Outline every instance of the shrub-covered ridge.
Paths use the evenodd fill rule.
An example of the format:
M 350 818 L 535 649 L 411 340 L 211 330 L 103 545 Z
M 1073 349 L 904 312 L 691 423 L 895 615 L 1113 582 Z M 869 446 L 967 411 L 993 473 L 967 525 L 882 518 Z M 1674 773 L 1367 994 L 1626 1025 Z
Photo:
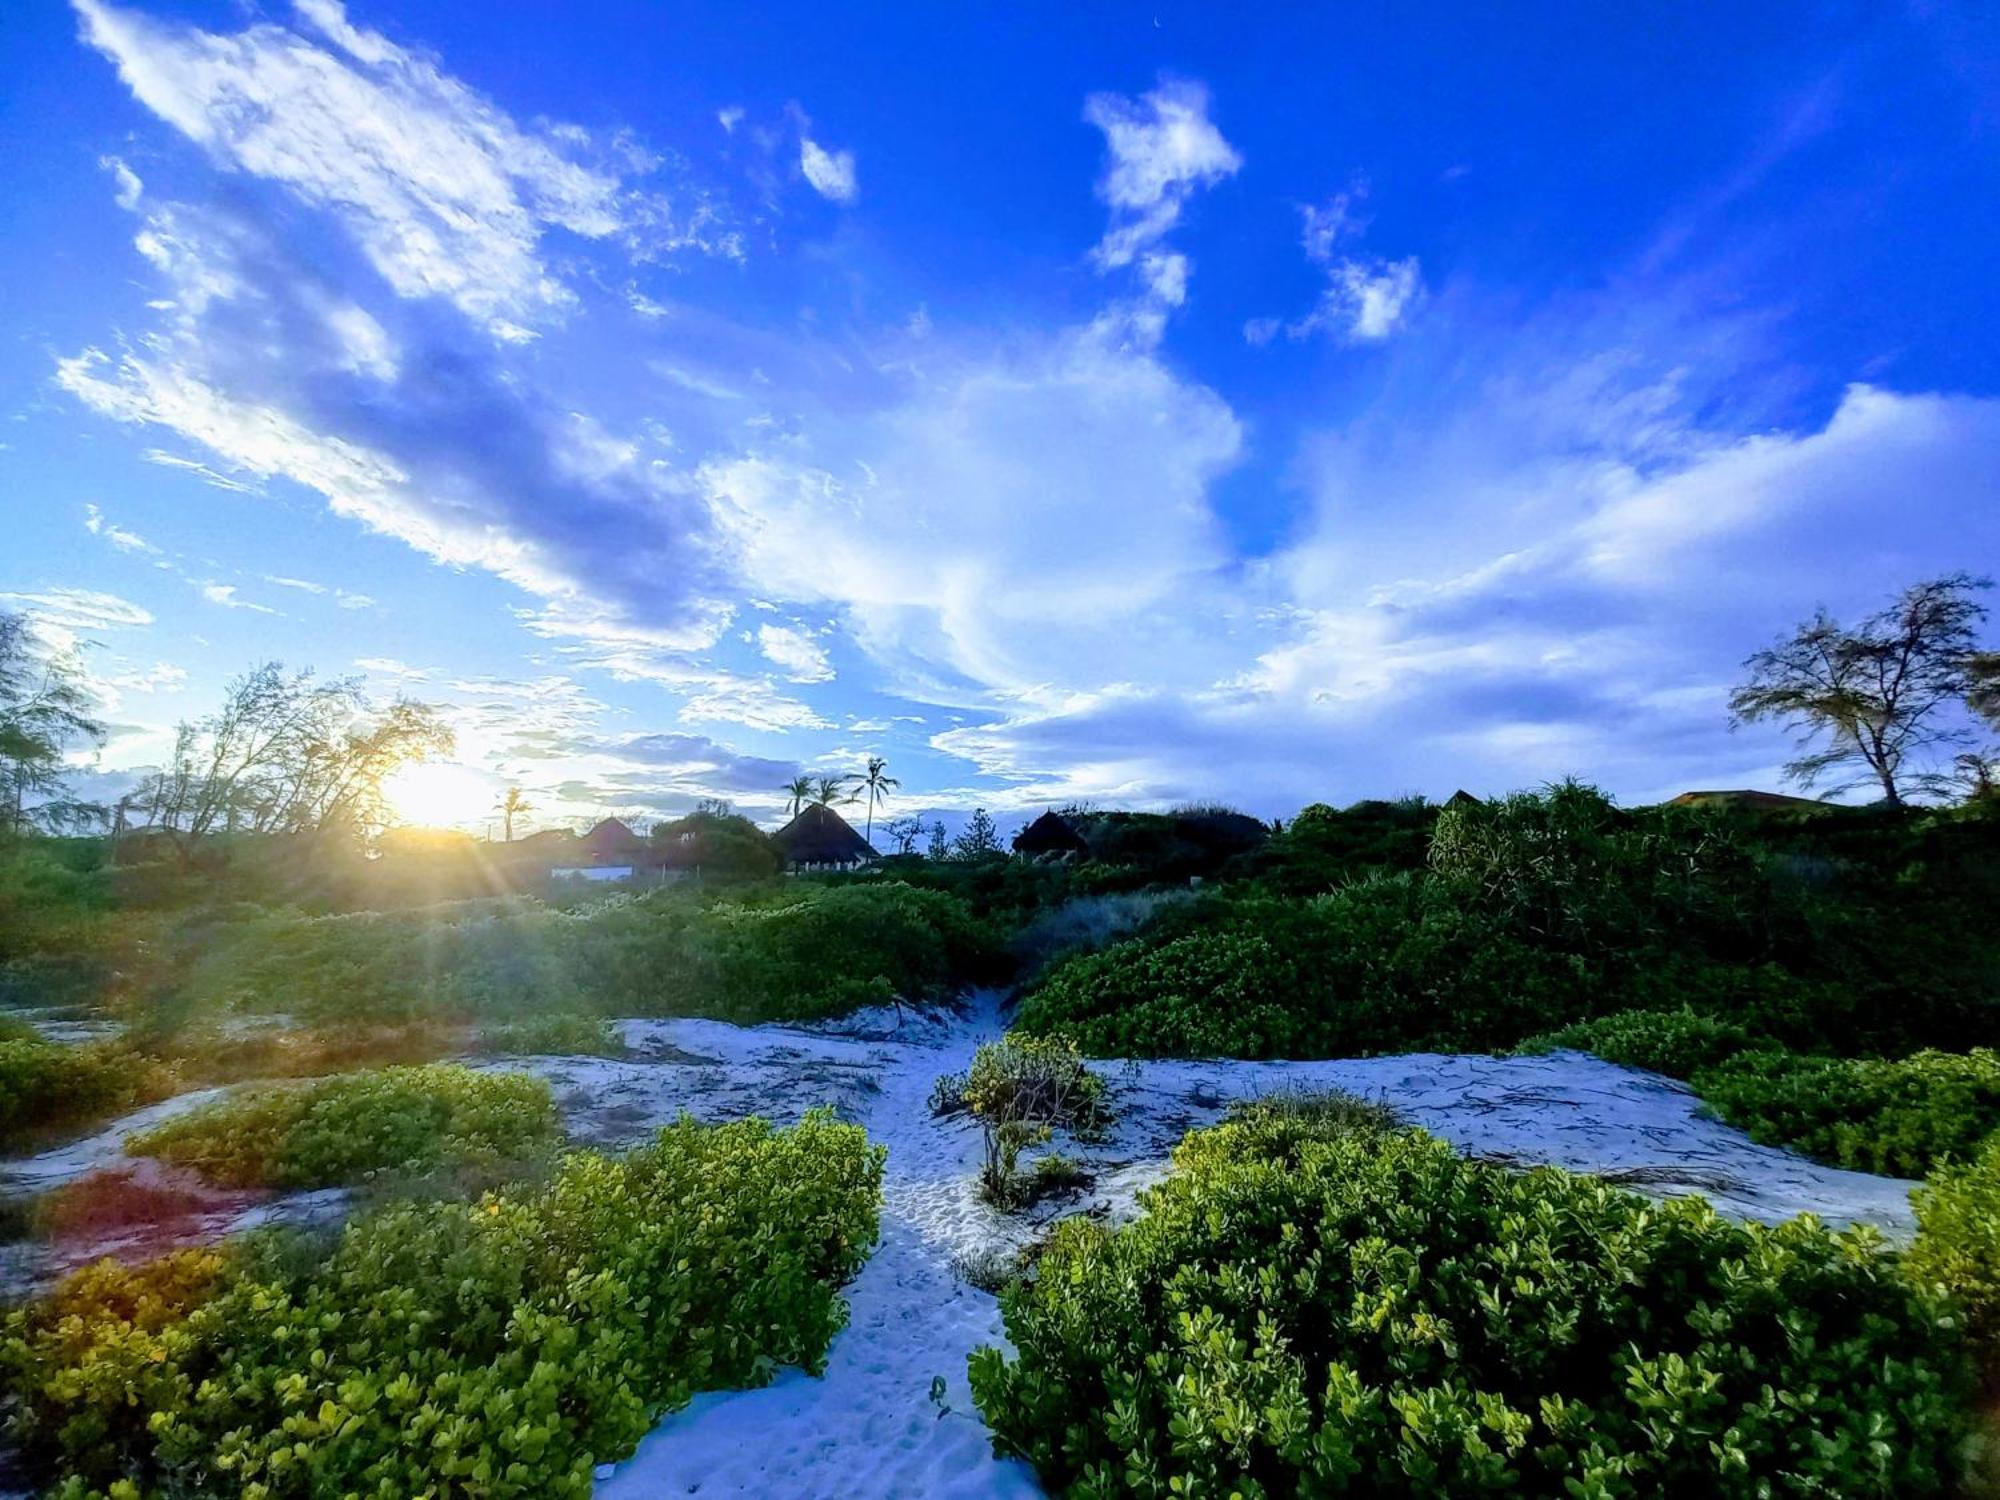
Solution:
M 684 1120 L 625 1158 L 572 1154 L 545 1186 L 477 1201 L 395 1205 L 350 1222 L 326 1252 L 283 1239 L 234 1257 L 196 1250 L 135 1270 L 107 1262 L 77 1274 L 44 1301 L 10 1316 L 0 1343 L 0 1379 L 19 1394 L 12 1434 L 35 1464 L 70 1478 L 61 1494 L 241 1494 L 248 1497 L 473 1494 L 490 1497 L 588 1496 L 593 1464 L 625 1456 L 659 1417 L 702 1390 L 761 1383 L 782 1363 L 817 1369 L 847 1313 L 837 1288 L 860 1267 L 876 1238 L 882 1157 L 860 1130 L 819 1112 L 783 1131 L 756 1119 L 708 1128 Z
M 1435 1497 L 1493 1493 L 1586 1496 L 1940 1495 L 1953 1483 L 1967 1376 L 1953 1330 L 1934 1302 L 1903 1282 L 1868 1234 L 1833 1235 L 1807 1219 L 1770 1229 L 1729 1223 L 1699 1201 L 1660 1204 L 1549 1168 L 1521 1175 L 1463 1158 L 1424 1133 L 1332 1126 L 1297 1112 L 1196 1132 L 1176 1152 L 1177 1174 L 1147 1197 L 1143 1218 L 1117 1232 L 1077 1220 L 1058 1228 L 1033 1278 L 1003 1294 L 1006 1329 L 1019 1354 L 976 1351 L 971 1367 L 975 1396 L 1001 1447 L 1025 1455 L 1047 1482 L 1081 1496 L 1340 1493 Z
M 527 1075 L 478 1072 L 454 1064 L 369 1070 L 315 1081 L 252 1087 L 126 1139 L 127 1150 L 193 1168 L 212 1181 L 229 1186 L 305 1189 L 343 1184 L 382 1170 L 421 1172 L 444 1165 L 507 1160 L 551 1149 L 562 1137 L 547 1081 Z

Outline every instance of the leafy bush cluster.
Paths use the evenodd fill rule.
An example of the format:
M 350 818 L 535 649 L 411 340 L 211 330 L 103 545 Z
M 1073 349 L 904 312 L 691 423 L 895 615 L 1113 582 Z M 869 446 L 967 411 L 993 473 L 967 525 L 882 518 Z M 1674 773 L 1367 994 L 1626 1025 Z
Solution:
M 1901 1059 L 1843 1058 L 1794 1052 L 1743 1025 L 1686 1010 L 1622 1012 L 1531 1038 L 1517 1050 L 1529 1054 L 1570 1047 L 1619 1063 L 1689 1080 L 1710 1110 L 1761 1142 L 1791 1148 L 1833 1164 L 1859 1170 L 1918 1177 L 1947 1160 L 1967 1161 L 2000 1125 L 2000 1058 L 1989 1048 L 1962 1054 L 1923 1051 Z
M 451 1064 L 363 1071 L 308 1083 L 253 1087 L 127 1138 L 127 1150 L 192 1168 L 211 1181 L 227 1186 L 307 1189 L 344 1184 L 381 1171 L 423 1172 L 443 1165 L 515 1160 L 551 1149 L 560 1139 L 560 1124 L 546 1081 L 528 1075 L 478 1072 Z
M 1170 918 L 1140 937 L 1057 965 L 1023 1000 L 1017 1024 L 1025 1031 L 1068 1035 L 1090 1053 L 1107 1055 L 1356 1056 L 1378 1053 L 1501 1045 L 1534 1031 L 1551 1016 L 1569 1018 L 1591 1003 L 1591 973 L 1567 956 L 1529 947 L 1450 899 L 1438 884 L 1398 874 L 1364 881 L 1307 902 L 1248 899 L 1234 903 L 1204 926 L 1187 927 Z
M 173 1072 L 162 1064 L 117 1043 L 61 1044 L 24 1031 L 0 1035 L 0 1146 L 14 1147 L 37 1133 L 63 1127 L 82 1125 L 172 1092 Z
M 1635 1010 L 1617 1013 L 1530 1038 L 1515 1050 L 1524 1055 L 1542 1054 L 1559 1049 L 1583 1051 L 1615 1063 L 1684 1079 L 1769 1042 L 1738 1023 L 1683 1008 L 1676 1011 Z
M 590 1055 L 620 1057 L 628 1050 L 615 1024 L 605 1017 L 569 1012 L 555 1012 L 544 1015 L 519 1017 L 487 1024 L 479 1029 L 478 1044 L 482 1051 L 519 1056 L 563 1056 Z
M 966 1074 L 939 1077 L 930 1096 L 934 1115 L 969 1110 L 981 1124 L 983 1152 L 979 1181 L 982 1194 L 999 1208 L 1017 1208 L 1031 1199 L 1081 1182 L 1085 1174 L 1066 1158 L 1046 1157 L 1024 1178 L 1018 1167 L 1022 1150 L 1048 1142 L 1055 1127 L 1086 1134 L 1101 1128 L 1108 1118 L 1104 1080 L 1085 1066 L 1073 1042 L 1011 1034 L 979 1047 Z
M 1177 1173 L 1147 1195 L 1141 1220 L 1115 1231 L 1081 1219 L 1059 1225 L 1031 1280 L 1012 1284 L 1001 1299 L 1014 1357 L 983 1348 L 970 1361 L 974 1396 L 1003 1449 L 1025 1456 L 1049 1485 L 1079 1496 L 1346 1493 L 1388 1496 L 1565 1495 L 1591 1500 L 1666 1494 L 1905 1496 L 1946 1494 L 1954 1480 L 1969 1383 L 1963 1353 L 1939 1304 L 1901 1279 L 1865 1231 L 1836 1235 L 1803 1218 L 1776 1228 L 1735 1225 L 1697 1200 L 1661 1204 L 1550 1168 L 1522 1174 L 1462 1158 L 1431 1136 L 1283 1109 L 1190 1135 L 1176 1153 Z
M 1965 1312 L 1989 1377 L 2000 1374 L 2000 1137 L 1993 1137 L 1975 1159 L 1940 1167 L 1913 1196 L 1919 1232 L 1905 1259 L 1906 1270 L 1915 1281 L 1942 1287 Z
M 822 1016 L 894 998 L 935 999 L 986 975 L 996 956 L 991 934 L 954 897 L 897 883 L 837 884 L 794 882 L 779 888 L 723 892 L 670 889 L 592 902 L 572 909 L 524 900 L 459 903 L 415 910 L 312 917 L 287 912 L 257 916 L 221 932 L 188 981 L 201 1005 L 289 1012 L 304 1022 L 478 1017 L 500 1019 L 547 1013 L 704 1015 L 744 1022 Z
M 1623 1011 L 1688 1009 L 1797 1050 L 1896 1056 L 1927 1047 L 1954 1051 L 1990 1040 L 2000 1019 L 2000 960 L 1978 913 L 2000 893 L 2000 850 L 1988 825 L 1968 815 L 1933 814 L 1883 827 L 1837 815 L 1769 826 L 1713 805 L 1620 810 L 1591 789 L 1568 783 L 1546 791 L 1366 823 L 1429 839 L 1423 869 L 1409 868 L 1407 850 L 1357 879 L 1351 870 L 1330 890 L 1301 898 L 1287 849 L 1345 836 L 1348 814 L 1313 809 L 1259 858 L 1279 864 L 1184 913 L 1166 909 L 1148 928 L 1106 949 L 1057 961 L 1023 999 L 1022 1028 L 1070 1035 L 1091 1054 L 1314 1056 L 1512 1048 L 1529 1037 Z
M 781 1363 L 817 1370 L 846 1313 L 837 1288 L 858 1269 L 876 1239 L 882 1153 L 857 1129 L 817 1112 L 787 1131 L 753 1120 L 706 1128 L 684 1120 L 625 1158 L 575 1153 L 543 1187 L 475 1202 L 394 1205 L 351 1221 L 327 1247 L 280 1238 L 232 1256 L 186 1251 L 137 1269 L 101 1262 L 9 1319 L 0 1346 L 0 1376 L 17 1395 L 11 1434 L 34 1464 L 69 1477 L 61 1495 L 238 1494 L 253 1496 L 475 1494 L 492 1497 L 588 1496 L 593 1464 L 625 1456 L 659 1417 L 702 1390 L 765 1382 Z
M 1969 1160 L 2000 1125 L 2000 1054 L 1984 1047 L 1963 1055 L 1926 1051 L 1895 1061 L 1804 1056 L 1782 1051 L 1753 1052 L 1693 1074 L 1692 1085 L 1717 1114 L 1763 1143 L 1787 1146 L 1836 1165 L 1899 1176 L 1919 1177 L 1945 1159 Z

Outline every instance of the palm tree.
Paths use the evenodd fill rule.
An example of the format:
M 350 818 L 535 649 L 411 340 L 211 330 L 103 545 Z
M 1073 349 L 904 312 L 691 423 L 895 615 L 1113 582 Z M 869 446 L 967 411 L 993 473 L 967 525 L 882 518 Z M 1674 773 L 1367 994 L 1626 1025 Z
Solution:
M 823 806 L 832 806 L 836 801 L 847 805 L 858 799 L 851 792 L 844 795 L 849 777 L 842 775 L 829 777 L 819 777 L 813 784 L 812 801 Z
M 792 779 L 782 790 L 790 799 L 789 811 L 791 816 L 796 817 L 805 805 L 814 798 L 814 782 L 811 778 L 802 774 Z
M 509 786 L 495 809 L 503 816 L 505 842 L 512 843 L 515 817 L 533 810 L 533 805 L 527 798 L 519 786 Z
M 878 801 L 886 799 L 889 792 L 899 789 L 900 781 L 886 775 L 886 759 L 879 756 L 870 756 L 867 761 L 865 774 L 857 777 L 858 787 L 856 799 L 865 792 L 868 803 L 868 810 L 865 839 L 872 839 L 872 815 Z

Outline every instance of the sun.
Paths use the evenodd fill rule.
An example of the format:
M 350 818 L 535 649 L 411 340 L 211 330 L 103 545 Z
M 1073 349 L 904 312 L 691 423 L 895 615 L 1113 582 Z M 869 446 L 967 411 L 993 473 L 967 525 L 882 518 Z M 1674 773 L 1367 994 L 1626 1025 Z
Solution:
M 422 826 L 449 827 L 476 823 L 491 812 L 494 796 L 485 778 L 463 765 L 449 762 L 427 761 L 405 765 L 385 779 L 382 790 L 390 812 L 400 822 Z

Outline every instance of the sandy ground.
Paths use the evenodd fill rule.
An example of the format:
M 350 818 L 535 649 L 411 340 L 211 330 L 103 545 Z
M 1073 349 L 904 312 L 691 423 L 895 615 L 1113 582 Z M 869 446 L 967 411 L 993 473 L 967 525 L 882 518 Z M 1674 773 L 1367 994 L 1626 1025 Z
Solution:
M 996 1299 L 961 1281 L 953 1267 L 1029 1243 L 1065 1212 L 1127 1218 L 1185 1130 L 1216 1121 L 1233 1101 L 1285 1088 L 1338 1087 L 1392 1104 L 1407 1119 L 1484 1158 L 1594 1172 L 1654 1195 L 1702 1192 L 1727 1213 L 1770 1222 L 1811 1211 L 1832 1224 L 1871 1223 L 1898 1242 L 1913 1230 L 1906 1182 L 1820 1167 L 1702 1117 L 1696 1098 L 1680 1083 L 1566 1052 L 1531 1059 L 1428 1055 L 1290 1064 L 1217 1061 L 1104 1064 L 1116 1119 L 1100 1141 L 1058 1144 L 1096 1177 L 1090 1191 L 1028 1215 L 1000 1216 L 977 1199 L 971 1183 L 979 1142 L 971 1121 L 933 1119 L 927 1101 L 935 1077 L 966 1068 L 977 1045 L 1004 1029 L 999 995 L 980 994 L 958 1013 L 871 1011 L 825 1027 L 741 1027 L 703 1020 L 625 1022 L 630 1058 L 514 1058 L 480 1065 L 524 1069 L 547 1077 L 577 1139 L 611 1147 L 640 1140 L 684 1110 L 707 1121 L 758 1113 L 783 1122 L 825 1102 L 888 1147 L 881 1246 L 848 1290 L 851 1324 L 835 1341 L 822 1379 L 789 1370 L 762 1390 L 707 1394 L 663 1421 L 628 1461 L 599 1468 L 597 1493 L 606 1500 L 675 1495 L 825 1497 L 1011 1496 L 1041 1493 L 1023 1465 L 995 1459 L 964 1382 L 967 1352 L 1001 1337 Z M 155 1105 L 80 1142 L 0 1167 L 0 1195 L 39 1191 L 123 1160 L 123 1135 L 216 1096 L 211 1089 Z M 220 1205 L 190 1225 L 188 1238 L 209 1240 L 274 1217 L 315 1217 L 338 1207 L 337 1194 Z M 0 1284 L 17 1291 L 106 1246 L 65 1246 L 59 1264 L 33 1246 L 0 1251 Z

